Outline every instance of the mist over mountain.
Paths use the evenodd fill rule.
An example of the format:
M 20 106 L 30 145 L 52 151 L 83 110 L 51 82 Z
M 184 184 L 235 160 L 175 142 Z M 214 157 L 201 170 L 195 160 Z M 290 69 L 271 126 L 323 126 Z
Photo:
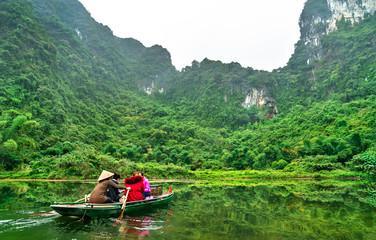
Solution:
M 99 168 L 116 169 L 120 172 L 132 172 L 134 168 L 141 168 L 155 175 L 188 174 L 189 170 L 210 169 L 214 170 L 273 169 L 308 172 L 339 170 L 347 171 L 351 170 L 371 173 L 375 158 L 376 101 L 375 58 L 376 2 L 368 0 L 307 0 L 300 18 L 301 36 L 287 66 L 269 72 L 246 68 L 235 62 L 227 64 L 206 59 L 200 62 L 195 61 L 180 72 L 172 65 L 169 50 L 157 45 L 148 48 L 133 38 L 123 39 L 114 36 L 109 28 L 96 22 L 78 0 L 5 0 L 0 3 L 0 169 L 14 170 L 27 176 L 56 178 L 65 176 L 94 177 Z

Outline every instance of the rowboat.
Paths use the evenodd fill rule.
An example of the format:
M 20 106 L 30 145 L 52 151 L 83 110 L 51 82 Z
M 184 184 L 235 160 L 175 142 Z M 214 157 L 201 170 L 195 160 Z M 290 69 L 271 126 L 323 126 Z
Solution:
M 87 198 L 86 197 L 77 202 L 54 202 L 54 204 L 49 206 L 53 209 L 58 213 L 64 216 L 85 216 L 93 218 L 118 217 L 122 212 L 122 207 L 123 203 L 92 203 L 86 202 Z M 161 185 L 153 185 L 149 187 L 151 188 L 152 198 L 144 200 L 127 202 L 124 209 L 125 213 L 132 213 L 146 210 L 151 209 L 155 207 L 160 205 L 167 204 L 171 201 L 174 195 L 170 187 L 169 193 L 163 194 L 163 189 Z
M 121 214 L 122 210 L 122 203 L 102 203 L 100 204 L 84 202 L 54 202 L 54 204 L 49 206 L 53 209 L 58 213 L 64 216 L 85 216 L 93 218 L 117 217 Z M 132 213 L 147 210 L 163 204 L 168 204 L 172 199 L 175 193 L 173 192 L 165 194 L 154 197 L 151 199 L 136 201 L 127 202 L 125 209 L 125 213 Z

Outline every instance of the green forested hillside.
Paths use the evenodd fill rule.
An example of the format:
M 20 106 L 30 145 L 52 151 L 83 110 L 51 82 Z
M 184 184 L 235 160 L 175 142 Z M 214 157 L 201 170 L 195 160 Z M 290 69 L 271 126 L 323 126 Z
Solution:
M 103 168 L 128 174 L 136 169 L 142 169 L 152 176 L 159 177 L 190 176 L 192 170 L 206 169 L 211 170 L 277 169 L 287 172 L 314 172 L 326 170 L 360 171 L 373 174 L 376 157 L 375 45 L 376 17 L 371 15 L 353 26 L 344 20 L 338 23 L 338 30 L 322 37 L 320 48 L 321 58 L 307 63 L 307 53 L 319 50 L 310 48 L 300 39 L 287 66 L 270 72 L 244 68 L 236 63 L 225 64 L 206 59 L 199 63 L 195 61 L 180 72 L 175 70 L 167 50 L 160 46 L 145 47 L 135 39 L 121 39 L 114 36 L 109 28 L 94 21 L 77 0 L 3 0 L 0 4 L 0 166 L 4 176 L 65 178 L 70 176 L 92 178 Z M 242 107 L 246 89 L 266 89 L 276 102 L 279 112 L 274 118 L 270 117 L 270 106 Z M 321 10 L 323 4 L 314 4 L 311 0 L 306 3 L 302 18 Z M 153 84 L 165 90 L 147 94 L 143 89 Z

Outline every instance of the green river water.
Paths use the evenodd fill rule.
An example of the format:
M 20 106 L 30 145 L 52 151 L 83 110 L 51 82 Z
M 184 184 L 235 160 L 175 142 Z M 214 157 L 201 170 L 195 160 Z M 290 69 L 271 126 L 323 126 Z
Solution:
M 0 240 L 17 239 L 198 239 L 280 239 L 376 239 L 376 183 L 364 181 L 334 180 L 228 180 L 226 181 L 202 181 L 161 183 L 166 191 L 171 184 L 175 194 L 171 203 L 149 211 L 130 215 L 125 213 L 120 225 L 114 226 L 116 218 L 96 219 L 61 216 L 57 214 L 51 214 L 36 216 L 31 215 L 52 211 L 48 206 L 55 201 L 75 201 L 94 189 L 95 183 L 81 182 L 50 182 L 40 181 L 0 182 Z

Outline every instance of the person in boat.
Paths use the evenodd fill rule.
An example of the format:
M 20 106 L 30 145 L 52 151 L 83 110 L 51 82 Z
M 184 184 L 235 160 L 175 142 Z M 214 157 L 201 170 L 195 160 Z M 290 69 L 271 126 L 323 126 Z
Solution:
M 104 194 L 108 191 L 110 185 L 111 187 L 118 189 L 125 189 L 127 188 L 117 184 L 110 179 L 114 176 L 114 173 L 109 172 L 105 170 L 103 170 L 99 178 L 98 179 L 98 183 L 94 189 L 90 196 L 90 203 L 113 203 L 114 201 L 109 197 Z
M 144 199 L 149 198 L 153 195 L 151 195 L 150 185 L 148 179 L 145 177 L 143 172 L 141 171 L 140 170 L 139 175 L 144 178 L 143 179 L 144 190 L 143 195 Z
M 142 176 L 140 176 L 139 177 L 138 172 L 134 172 L 132 177 L 128 178 L 125 179 L 124 182 L 126 186 L 131 188 L 128 195 L 127 201 L 137 201 L 142 200 L 144 199 L 142 194 L 144 191 L 144 187 L 143 180 Z
M 106 196 L 111 198 L 112 201 L 117 202 L 122 202 L 122 198 L 118 195 L 120 194 L 119 189 L 115 188 L 114 187 L 110 185 L 108 190 L 109 191 L 105 193 Z M 112 181 L 118 185 L 119 185 L 120 178 L 120 174 L 116 173 L 115 172 Z

